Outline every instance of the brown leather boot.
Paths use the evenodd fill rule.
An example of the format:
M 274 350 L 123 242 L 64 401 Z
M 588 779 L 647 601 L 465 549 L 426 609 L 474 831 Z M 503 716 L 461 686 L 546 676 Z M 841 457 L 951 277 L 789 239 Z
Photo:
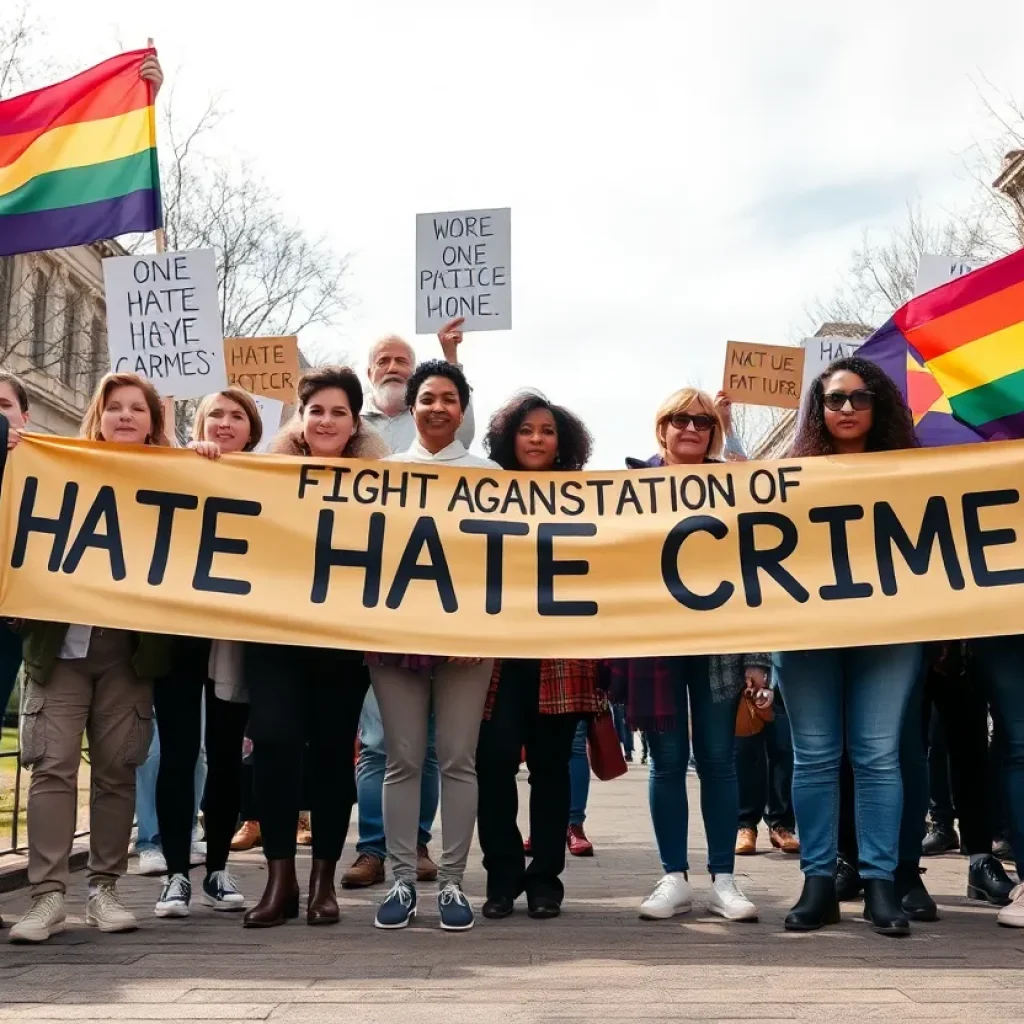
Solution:
M 337 901 L 334 881 L 337 861 L 317 859 L 312 859 L 306 919 L 309 925 L 337 924 L 340 920 L 340 911 Z
M 257 821 L 244 821 L 235 834 L 230 845 L 231 851 L 246 851 L 262 844 L 260 825 Z
M 342 888 L 349 889 L 364 888 L 385 882 L 385 871 L 384 860 L 372 853 L 361 852 L 349 869 L 344 872 L 341 881 Z
M 298 918 L 299 894 L 294 858 L 267 860 L 268 877 L 263 895 L 259 903 L 244 915 L 243 926 L 250 928 L 268 928 L 282 925 L 288 920 Z

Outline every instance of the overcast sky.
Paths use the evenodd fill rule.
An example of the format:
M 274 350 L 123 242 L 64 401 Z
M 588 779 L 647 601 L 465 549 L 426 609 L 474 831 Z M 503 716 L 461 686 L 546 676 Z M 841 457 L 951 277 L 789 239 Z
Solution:
M 35 0 L 31 10 L 47 25 L 53 58 L 71 71 L 154 36 L 166 71 L 176 82 L 183 112 L 215 92 L 231 112 L 216 144 L 252 158 L 292 215 L 351 255 L 351 312 L 332 346 L 361 369 L 373 338 L 394 331 L 413 339 L 421 358 L 439 353 L 436 338 L 414 338 L 414 233 L 416 212 L 511 206 L 513 243 L 513 331 L 468 335 L 462 357 L 476 394 L 478 425 L 517 387 L 533 386 L 582 415 L 597 438 L 594 467 L 619 467 L 625 454 L 651 454 L 653 411 L 667 393 L 690 382 L 715 391 L 720 384 L 726 339 L 792 343 L 809 301 L 832 290 L 864 228 L 898 223 L 916 195 L 934 209 L 952 205 L 968 192 L 961 157 L 973 140 L 993 133 L 974 85 L 983 78 L 1024 98 L 1024 4 L 1017 0 L 885 0 L 853 4 L 612 0 L 292 0 L 286 5 L 180 0 L 161 5 L 128 0 Z

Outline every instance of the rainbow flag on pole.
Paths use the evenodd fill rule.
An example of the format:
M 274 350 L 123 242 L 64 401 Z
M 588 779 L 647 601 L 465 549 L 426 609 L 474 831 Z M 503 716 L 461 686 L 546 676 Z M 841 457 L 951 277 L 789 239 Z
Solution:
M 162 225 L 153 103 L 149 84 L 140 78 L 140 67 L 152 49 L 124 53 L 63 82 L 0 102 L 0 256 L 85 244 L 131 232 L 150 231 Z
M 915 419 L 921 441 L 927 446 L 1024 437 L 1024 249 L 911 300 L 865 342 L 857 354 L 878 363 L 901 385 Z

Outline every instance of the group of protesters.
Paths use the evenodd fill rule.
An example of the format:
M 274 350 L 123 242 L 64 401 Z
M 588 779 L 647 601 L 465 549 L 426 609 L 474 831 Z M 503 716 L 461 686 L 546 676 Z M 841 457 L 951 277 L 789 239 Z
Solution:
M 1018 635 L 954 644 L 903 644 L 615 660 L 455 658 L 136 633 L 81 624 L 25 621 L 4 630 L 0 707 L 22 661 L 21 758 L 32 773 L 28 798 L 28 870 L 33 906 L 10 930 L 11 941 L 41 942 L 64 929 L 83 733 L 91 754 L 87 923 L 106 932 L 132 931 L 139 923 L 119 897 L 134 819 L 137 769 L 147 759 L 155 720 L 161 750 L 155 797 L 166 874 L 155 907 L 156 917 L 187 917 L 191 909 L 196 762 L 204 748 L 207 770 L 202 806 L 206 845 L 200 902 L 216 911 L 240 911 L 246 928 L 273 928 L 299 916 L 301 899 L 296 857 L 300 823 L 308 813 L 311 853 L 304 917 L 310 926 L 338 923 L 337 875 L 353 807 L 359 806 L 360 832 L 377 820 L 381 836 L 364 844 L 340 882 L 353 887 L 392 881 L 373 918 L 378 929 L 404 929 L 420 910 L 419 885 L 437 878 L 436 910 L 442 930 L 468 930 L 476 915 L 462 884 L 476 828 L 487 878 L 482 915 L 494 921 L 511 915 L 521 894 L 531 917 L 545 920 L 561 913 L 566 849 L 572 850 L 570 761 L 589 722 L 616 705 L 629 730 L 641 729 L 650 758 L 650 816 L 664 873 L 638 907 L 644 919 L 668 919 L 694 908 L 689 859 L 687 773 L 693 751 L 708 847 L 708 911 L 730 921 L 755 921 L 759 913 L 734 876 L 735 855 L 752 852 L 758 822 L 741 827 L 736 726 L 741 701 L 764 713 L 775 702 L 794 755 L 791 793 L 798 839 L 775 821 L 772 844 L 800 852 L 805 886 L 784 927 L 803 932 L 839 922 L 840 900 L 863 895 L 865 919 L 882 935 L 906 935 L 912 921 L 938 917 L 919 870 L 929 804 L 924 710 L 954 658 L 967 661 L 1001 734 L 1010 845 L 1019 870 L 1024 858 L 1024 691 L 1018 684 L 1024 642 Z M 591 434 L 578 416 L 536 392 L 519 393 L 489 419 L 480 457 L 467 450 L 474 438 L 472 393 L 458 358 L 462 323 L 454 320 L 439 333 L 444 358 L 418 364 L 412 347 L 396 336 L 372 347 L 366 385 L 349 366 L 322 366 L 301 376 L 293 416 L 271 443 L 271 453 L 319 459 L 371 459 L 537 472 L 582 470 L 591 456 Z M 834 363 L 810 386 L 790 454 L 804 458 L 914 448 L 914 423 L 899 389 L 876 364 L 854 356 Z M 739 456 L 728 399 L 684 386 L 653 412 L 655 456 L 627 461 L 627 466 L 694 466 Z M 148 448 L 168 445 L 161 399 L 148 379 L 112 372 L 99 383 L 81 423 L 84 438 Z M 253 397 L 235 386 L 200 401 L 190 436 L 198 474 L 209 461 L 252 451 L 261 440 L 261 420 Z M 243 745 L 251 750 L 254 826 L 266 860 L 266 888 L 250 906 L 227 866 L 240 815 Z M 992 854 L 992 835 L 973 830 L 968 894 L 999 906 L 999 924 L 1024 928 L 1024 893 Z M 16 376 L 1 375 L 0 400 L 6 452 L 17 445 L 29 421 L 28 393 Z M 518 776 L 524 757 L 530 781 L 529 835 L 518 828 Z M 439 783 L 442 849 L 435 864 L 427 849 Z

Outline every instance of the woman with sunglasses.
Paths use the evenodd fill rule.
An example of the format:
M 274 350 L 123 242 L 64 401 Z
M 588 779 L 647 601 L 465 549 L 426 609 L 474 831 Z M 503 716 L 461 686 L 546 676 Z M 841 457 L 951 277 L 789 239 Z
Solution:
M 883 935 L 906 935 L 910 929 L 894 881 L 898 858 L 903 792 L 899 755 L 902 723 L 923 662 L 920 644 L 892 644 L 777 653 L 777 676 L 791 722 L 794 752 L 793 802 L 801 845 L 801 867 L 805 876 L 803 894 L 786 919 L 786 930 L 809 931 L 841 920 L 835 884 L 840 793 L 840 766 L 845 746 L 854 774 L 855 809 L 860 873 L 864 885 L 865 917 Z M 917 447 L 911 414 L 896 384 L 875 364 L 856 356 L 835 361 L 810 387 L 790 457 L 837 456 L 852 468 L 858 454 Z
M 701 783 L 701 807 L 708 843 L 708 870 L 713 880 L 707 910 L 730 921 L 756 921 L 758 908 L 740 891 L 734 876 L 736 821 L 739 813 L 735 755 L 735 724 L 740 695 L 747 686 L 767 696 L 769 654 L 637 658 L 611 662 L 613 700 L 625 700 L 628 726 L 646 731 L 651 761 L 649 792 L 651 816 L 664 875 L 639 910 L 643 919 L 666 919 L 692 910 L 693 890 L 689 882 L 687 769 L 690 755 L 688 708 L 692 709 L 694 754 Z M 654 426 L 660 454 L 647 461 L 626 459 L 629 469 L 651 466 L 687 466 L 720 462 L 726 434 L 718 404 L 697 388 L 685 388 L 671 395 L 657 412 Z

